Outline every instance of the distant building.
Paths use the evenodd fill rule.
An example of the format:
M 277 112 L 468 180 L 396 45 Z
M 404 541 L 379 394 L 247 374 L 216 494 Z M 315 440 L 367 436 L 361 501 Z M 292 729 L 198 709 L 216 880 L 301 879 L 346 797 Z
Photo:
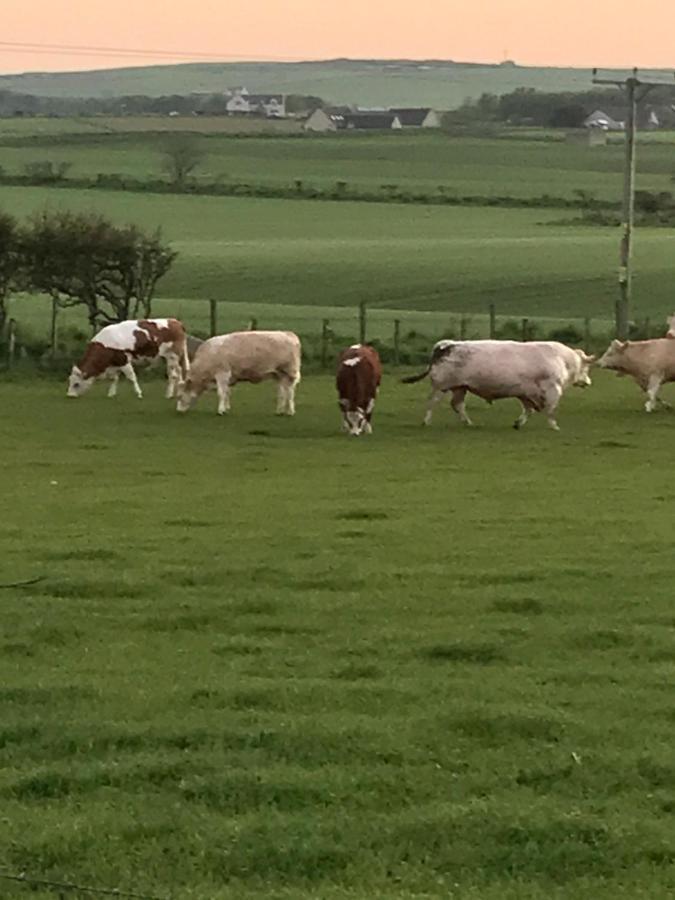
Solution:
M 609 115 L 601 110 L 597 110 L 588 116 L 584 122 L 584 127 L 594 129 L 598 129 L 604 131 L 625 131 L 625 124 L 614 119 Z
M 244 87 L 236 87 L 224 92 L 227 98 L 226 107 L 227 113 L 231 115 L 258 115 L 270 118 L 286 118 L 285 96 L 281 94 L 252 94 Z
M 441 120 L 439 114 L 434 110 L 430 108 L 391 108 L 389 112 L 395 114 L 399 119 L 403 128 L 441 128 Z
M 305 123 L 304 127 L 306 131 L 322 133 L 334 132 L 346 130 L 400 130 L 402 126 L 400 119 L 390 111 L 365 111 L 354 112 L 347 109 L 340 108 L 336 109 L 316 109 Z

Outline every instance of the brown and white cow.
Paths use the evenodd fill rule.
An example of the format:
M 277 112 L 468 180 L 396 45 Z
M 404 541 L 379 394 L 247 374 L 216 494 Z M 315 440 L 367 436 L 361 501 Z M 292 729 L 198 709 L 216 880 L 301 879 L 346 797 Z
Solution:
M 343 430 L 354 436 L 372 432 L 371 422 L 375 401 L 381 381 L 381 362 L 377 352 L 372 346 L 356 344 L 343 351 L 339 358 L 336 379 L 336 383 L 339 399 L 339 404 L 343 417 Z
M 633 378 L 647 395 L 645 410 L 650 413 L 659 405 L 669 409 L 669 404 L 659 398 L 658 394 L 662 384 L 675 381 L 675 340 L 671 337 L 656 339 L 641 341 L 613 341 L 598 362 L 599 366 Z
M 238 382 L 248 382 L 257 383 L 267 379 L 275 379 L 278 383 L 277 415 L 295 415 L 295 391 L 301 377 L 301 346 L 299 338 L 293 332 L 275 331 L 247 331 L 231 333 L 210 338 L 197 348 L 188 377 L 178 393 L 177 411 L 187 412 L 214 380 L 218 394 L 218 414 L 222 415 L 230 410 L 230 389 Z
M 166 361 L 168 380 L 166 397 L 173 397 L 177 388 L 183 381 L 189 370 L 185 330 L 181 322 L 175 319 L 147 319 L 123 321 L 106 326 L 97 333 L 89 343 L 80 362 L 72 367 L 67 393 L 68 397 L 79 397 L 89 389 L 96 379 L 104 377 L 112 378 L 112 383 L 108 392 L 109 398 L 116 395 L 120 372 L 132 383 L 136 394 L 140 399 L 143 395 L 134 370 L 134 363 L 162 358 Z
M 418 375 L 403 379 L 404 383 L 415 383 L 429 375 L 432 389 L 424 424 L 430 424 L 433 408 L 446 392 L 451 392 L 451 406 L 467 426 L 472 424 L 465 410 L 465 395 L 472 393 L 490 402 L 505 398 L 517 398 L 523 407 L 521 414 L 514 424 L 515 429 L 524 426 L 533 411 L 545 411 L 550 427 L 559 430 L 554 413 L 566 388 L 571 384 L 578 386 L 590 386 L 589 366 L 595 358 L 586 355 L 582 350 L 570 348 L 558 342 L 526 342 L 488 340 L 466 341 L 442 340 L 434 346 L 429 366 L 426 371 Z

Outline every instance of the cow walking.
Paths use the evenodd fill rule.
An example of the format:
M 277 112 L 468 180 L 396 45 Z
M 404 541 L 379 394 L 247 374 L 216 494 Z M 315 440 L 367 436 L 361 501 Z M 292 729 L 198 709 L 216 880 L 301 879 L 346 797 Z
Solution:
M 356 344 L 343 351 L 339 359 L 336 380 L 336 385 L 339 397 L 339 404 L 343 417 L 343 430 L 354 436 L 372 432 L 371 418 L 381 379 L 381 363 L 377 351 L 371 346 Z
M 231 333 L 210 338 L 197 348 L 188 377 L 178 394 L 177 411 L 186 412 L 193 406 L 201 394 L 215 381 L 218 394 L 218 414 L 222 415 L 230 410 L 230 389 L 239 382 L 257 383 L 267 379 L 274 379 L 278 382 L 277 415 L 295 415 L 295 391 L 301 377 L 301 342 L 293 332 L 273 331 L 246 331 Z
M 434 346 L 428 368 L 421 374 L 402 379 L 404 383 L 415 383 L 429 375 L 432 391 L 423 424 L 430 425 L 433 408 L 446 392 L 451 394 L 451 406 L 465 425 L 473 424 L 465 410 L 465 397 L 469 392 L 490 402 L 505 398 L 516 398 L 521 402 L 522 412 L 514 424 L 515 429 L 524 426 L 533 411 L 546 412 L 550 428 L 560 430 L 554 414 L 566 388 L 571 384 L 578 386 L 590 385 L 589 367 L 595 358 L 586 355 L 582 350 L 570 348 L 558 342 L 521 342 L 489 340 L 467 341 L 442 340 Z
M 109 397 L 116 396 L 120 372 L 130 381 L 137 396 L 141 399 L 142 393 L 134 368 L 135 363 L 163 358 L 166 362 L 168 381 L 166 393 L 167 398 L 173 397 L 189 371 L 189 365 L 185 329 L 180 321 L 170 318 L 160 319 L 128 320 L 106 326 L 97 333 L 89 343 L 80 362 L 72 367 L 67 392 L 68 397 L 79 397 L 89 389 L 96 379 L 107 377 L 113 380 L 108 392 Z
M 658 405 L 666 409 L 670 406 L 658 396 L 662 384 L 675 381 L 675 341 L 671 335 L 667 337 L 642 341 L 613 341 L 598 362 L 599 366 L 616 372 L 620 375 L 628 375 L 637 383 L 646 394 L 645 412 L 653 412 Z

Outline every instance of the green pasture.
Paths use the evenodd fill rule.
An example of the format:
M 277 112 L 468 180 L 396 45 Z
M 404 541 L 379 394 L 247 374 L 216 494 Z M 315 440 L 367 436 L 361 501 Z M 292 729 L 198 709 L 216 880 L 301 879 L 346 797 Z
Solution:
M 438 324 L 463 313 L 483 317 L 493 302 L 500 317 L 612 319 L 616 292 L 619 229 L 556 226 L 562 211 L 470 208 L 175 196 L 82 190 L 1 187 L 0 207 L 22 218 L 47 207 L 99 211 L 119 222 L 133 222 L 148 228 L 161 227 L 180 254 L 171 271 L 159 284 L 158 297 L 172 301 L 193 328 L 206 325 L 208 298 L 235 305 L 222 321 L 246 323 L 256 314 L 260 326 L 281 322 L 283 307 L 299 307 L 318 333 L 323 318 L 337 317 L 336 307 L 352 322 L 356 306 L 364 300 L 389 334 L 395 317 L 420 322 L 419 312 L 439 313 Z M 638 229 L 635 247 L 635 317 L 661 320 L 672 311 L 675 276 L 674 237 L 668 229 Z M 47 304 L 18 298 L 12 301 L 17 319 L 48 327 Z M 170 312 L 173 304 L 159 304 L 156 310 Z
M 325 188 L 343 180 L 352 188 L 376 190 L 387 184 L 404 189 L 486 197 L 538 197 L 545 194 L 571 199 L 579 189 L 603 199 L 621 198 L 624 151 L 621 142 L 593 148 L 584 141 L 577 142 L 457 137 L 442 134 L 398 133 L 372 135 L 356 134 L 248 137 L 237 138 L 212 130 L 213 126 L 192 118 L 196 132 L 190 138 L 204 156 L 194 175 L 198 180 L 211 182 L 215 180 L 292 186 L 297 179 L 306 185 Z M 26 164 L 48 160 L 71 165 L 67 176 L 95 178 L 99 173 L 145 179 L 165 178 L 164 153 L 171 138 L 165 131 L 96 133 L 97 119 L 85 120 L 71 133 L 15 133 L 15 120 L 0 120 L 0 165 L 9 174 L 21 174 Z M 638 187 L 654 191 L 672 191 L 675 172 L 675 147 L 671 133 L 670 140 L 644 142 L 640 148 Z M 104 120 L 118 129 L 125 128 L 125 120 Z M 139 121 L 157 122 L 171 128 L 171 118 Z M 30 129 L 31 121 L 20 124 Z M 56 120 L 46 120 L 50 128 Z
M 664 898 L 675 893 L 673 710 L 671 685 L 675 670 L 670 464 L 675 416 L 643 413 L 638 389 L 629 381 L 598 372 L 592 389 L 569 391 L 561 406 L 559 435 L 537 415 L 521 433 L 510 429 L 518 404 L 469 402 L 477 427 L 465 430 L 442 409 L 429 430 L 419 427 L 427 387 L 402 385 L 385 375 L 371 438 L 341 436 L 332 377 L 306 377 L 300 386 L 295 420 L 275 418 L 271 384 L 237 387 L 230 417 L 217 418 L 213 393 L 184 418 L 162 399 L 162 382 L 145 379 L 146 398 L 137 402 L 126 383 L 112 402 L 99 384 L 82 400 L 68 400 L 60 381 L 0 383 L 3 515 L 0 521 L 0 871 L 169 898 L 457 898 L 461 900 L 548 900 Z M 0 895 L 47 900 L 53 893 L 3 881 Z
M 276 62 L 202 63 L 129 67 L 116 69 L 65 73 L 26 73 L 0 77 L 0 88 L 45 96 L 92 97 L 141 94 L 154 96 L 195 92 L 221 92 L 228 87 L 244 85 L 252 92 L 298 93 L 316 95 L 331 103 L 356 103 L 367 106 L 430 106 L 440 109 L 454 109 L 468 98 L 477 98 L 483 93 L 504 94 L 523 86 L 545 91 L 585 91 L 592 87 L 591 69 L 518 66 L 510 64 L 494 65 L 446 61 L 340 60 L 282 63 Z M 673 78 L 670 71 L 640 70 L 645 77 L 656 76 L 659 81 Z M 627 77 L 629 70 L 614 73 L 614 77 Z M 609 70 L 603 70 L 603 74 L 612 77 Z

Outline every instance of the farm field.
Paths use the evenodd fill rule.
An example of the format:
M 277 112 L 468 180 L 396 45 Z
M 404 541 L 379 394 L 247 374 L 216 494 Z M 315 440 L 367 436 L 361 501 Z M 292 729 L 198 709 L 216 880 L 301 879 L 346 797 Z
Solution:
M 383 185 L 395 185 L 400 188 L 435 192 L 440 187 L 452 194 L 492 197 L 507 196 L 526 198 L 548 195 L 572 199 L 580 189 L 603 199 L 621 198 L 624 150 L 621 142 L 602 147 L 588 147 L 584 138 L 577 142 L 530 140 L 500 137 L 488 138 L 453 137 L 442 134 L 409 134 L 313 136 L 260 136 L 232 137 L 210 129 L 209 121 L 191 119 L 195 133 L 190 137 L 204 157 L 195 173 L 197 180 L 212 182 L 216 180 L 290 186 L 299 178 L 305 185 L 325 188 L 342 179 L 352 188 L 377 190 Z M 103 126 L 95 118 L 61 124 L 74 132 L 42 133 L 39 121 L 21 121 L 22 134 L 17 134 L 15 119 L 0 120 L 0 165 L 9 174 L 21 174 L 26 164 L 46 161 L 71 164 L 68 176 L 95 178 L 99 173 L 154 180 L 165 176 L 163 155 L 170 137 L 162 130 L 174 120 L 158 118 L 137 123 L 155 122 L 155 132 L 88 133 Z M 672 133 L 667 140 L 643 140 L 640 148 L 638 188 L 659 191 L 672 191 L 675 147 Z M 116 128 L 131 127 L 123 120 L 106 120 Z M 56 128 L 59 120 L 47 120 L 48 129 Z
M 500 317 L 584 318 L 612 319 L 616 292 L 617 228 L 556 227 L 562 211 L 469 208 L 176 196 L 62 189 L 0 187 L 0 207 L 22 218 L 45 207 L 99 211 L 119 222 L 134 222 L 149 229 L 160 226 L 179 252 L 176 264 L 159 284 L 157 312 L 180 312 L 193 330 L 206 328 L 209 297 L 232 304 L 222 308 L 221 321 L 241 328 L 255 314 L 261 327 L 288 322 L 305 333 L 319 333 L 322 318 L 354 320 L 354 309 L 363 299 L 372 310 L 372 323 L 390 335 L 394 318 L 402 318 L 403 327 L 421 329 L 430 321 L 442 329 L 452 315 L 484 316 L 493 301 Z M 675 280 L 674 237 L 669 229 L 640 229 L 635 239 L 635 317 L 661 320 L 673 310 L 672 285 Z M 46 333 L 50 319 L 46 301 L 15 298 L 9 310 L 22 324 Z M 63 322 L 75 321 L 66 312 Z
M 213 394 L 184 418 L 163 401 L 161 381 L 146 381 L 146 398 L 138 403 L 124 383 L 115 402 L 100 387 L 73 403 L 59 381 L 0 383 L 4 513 L 0 525 L 0 583 L 39 578 L 35 584 L 2 590 L 0 645 L 0 870 L 172 898 L 402 898 L 451 896 L 464 900 L 559 900 L 667 897 L 675 891 L 673 710 L 670 687 L 675 669 L 675 621 L 672 608 L 672 489 L 668 478 L 675 414 L 643 414 L 638 389 L 628 381 L 597 372 L 592 389 L 569 391 L 561 406 L 559 435 L 536 416 L 522 433 L 511 430 L 517 403 L 469 403 L 478 427 L 464 430 L 440 408 L 431 429 L 419 428 L 426 389 L 385 378 L 371 437 L 355 441 L 340 434 L 332 378 L 311 376 L 302 381 L 295 420 L 276 419 L 271 385 L 236 388 L 230 418 L 217 418 Z M 26 887 L 6 882 L 2 897 L 25 896 Z

